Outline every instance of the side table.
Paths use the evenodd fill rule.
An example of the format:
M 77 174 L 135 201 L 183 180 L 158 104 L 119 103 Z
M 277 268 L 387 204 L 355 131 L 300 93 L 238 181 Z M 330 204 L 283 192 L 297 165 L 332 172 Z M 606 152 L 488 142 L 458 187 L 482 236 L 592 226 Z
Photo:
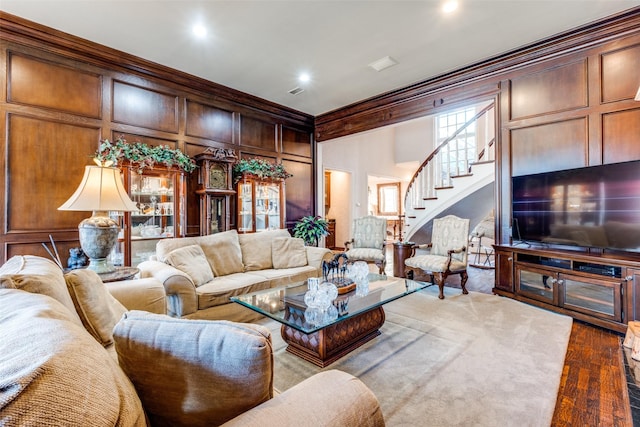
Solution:
M 112 272 L 98 274 L 101 279 L 103 283 L 119 281 L 133 279 L 135 275 L 139 273 L 140 269 L 133 267 L 116 267 L 115 266 L 116 270 Z
M 404 270 L 405 266 L 404 261 L 411 256 L 412 248 L 415 244 L 414 242 L 394 242 L 393 261 L 393 277 L 405 278 Z

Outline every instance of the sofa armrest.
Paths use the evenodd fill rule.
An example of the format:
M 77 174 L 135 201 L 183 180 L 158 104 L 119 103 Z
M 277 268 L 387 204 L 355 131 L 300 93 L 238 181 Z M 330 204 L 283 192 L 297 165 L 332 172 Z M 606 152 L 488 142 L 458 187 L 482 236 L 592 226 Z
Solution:
M 309 246 L 305 246 L 306 250 L 307 258 L 307 264 L 317 269 L 318 277 L 322 274 L 322 262 L 325 256 L 332 253 L 329 249 L 321 247 Z
M 385 425 L 383 415 L 377 399 L 364 383 L 350 374 L 336 370 L 329 370 L 316 374 L 281 394 L 238 416 L 223 425 L 225 427 L 232 427 L 236 426 L 249 427 L 254 426 L 259 427 L 267 425 L 290 426 L 311 425 L 315 427 L 330 426 L 353 427 L 357 426 L 370 427 L 380 427 Z
M 163 286 L 165 290 L 167 301 L 167 314 L 174 317 L 182 317 L 189 314 L 194 313 L 198 310 L 196 288 L 191 278 L 185 273 L 169 265 L 159 261 L 144 261 L 138 265 L 141 278 L 153 278 L 159 281 Z
M 129 310 L 140 310 L 160 314 L 166 314 L 167 308 L 166 292 L 161 282 L 153 278 L 145 278 L 143 279 L 118 281 L 105 283 L 106 287 L 112 296 L 113 296 Z

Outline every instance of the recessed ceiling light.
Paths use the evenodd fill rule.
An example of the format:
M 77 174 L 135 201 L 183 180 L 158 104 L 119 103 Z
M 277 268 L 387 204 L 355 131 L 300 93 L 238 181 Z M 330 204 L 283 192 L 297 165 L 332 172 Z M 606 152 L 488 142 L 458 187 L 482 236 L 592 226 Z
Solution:
M 298 80 L 302 83 L 306 83 L 310 81 L 310 76 L 308 73 L 304 73 L 304 72 L 299 75 Z
M 195 37 L 201 39 L 207 36 L 207 28 L 200 24 L 196 24 L 192 27 L 192 31 Z
M 446 0 L 442 7 L 442 11 L 445 13 L 451 13 L 455 11 L 458 7 L 458 1 L 456 0 Z
M 370 67 L 379 72 L 385 69 L 393 66 L 397 64 L 398 64 L 398 62 L 389 56 L 387 56 L 380 59 L 369 64 L 367 65 Z

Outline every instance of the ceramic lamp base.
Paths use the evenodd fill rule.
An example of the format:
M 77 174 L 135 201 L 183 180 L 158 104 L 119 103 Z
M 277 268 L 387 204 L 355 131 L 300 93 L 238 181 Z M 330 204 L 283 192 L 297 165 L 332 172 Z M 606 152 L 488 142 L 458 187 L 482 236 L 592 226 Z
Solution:
M 117 223 L 109 217 L 107 212 L 94 212 L 92 216 L 82 221 L 79 225 L 79 236 L 80 244 L 84 252 L 88 257 L 90 261 L 88 268 L 99 274 L 115 271 L 115 267 L 108 261 L 108 257 L 117 241 L 119 227 Z

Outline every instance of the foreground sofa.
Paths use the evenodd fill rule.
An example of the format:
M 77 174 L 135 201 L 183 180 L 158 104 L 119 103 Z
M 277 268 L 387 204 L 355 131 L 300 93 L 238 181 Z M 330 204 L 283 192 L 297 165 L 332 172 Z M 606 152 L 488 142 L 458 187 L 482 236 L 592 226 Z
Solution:
M 335 370 L 318 374 L 279 395 L 273 396 L 273 356 L 269 331 L 262 326 L 229 322 L 179 319 L 146 311 L 129 310 L 113 297 L 95 273 L 87 270 L 77 270 L 64 276 L 53 262 L 39 257 L 26 256 L 13 258 L 0 268 L 0 426 L 213 426 L 223 424 L 227 426 L 384 426 L 384 421 L 376 398 L 364 384 L 351 375 Z M 136 297 L 128 302 L 164 311 L 165 301 L 156 300 L 163 287 L 153 280 L 135 280 L 128 284 Z M 122 291 L 125 283 L 115 287 L 117 293 Z
M 152 277 L 164 284 L 168 302 L 168 314 L 175 317 L 206 319 L 221 319 L 247 322 L 257 318 L 253 312 L 230 301 L 230 297 L 303 281 L 310 277 L 320 277 L 322 273 L 322 260 L 331 253 L 327 248 L 305 246 L 302 239 L 292 238 L 287 230 L 273 230 L 239 235 L 235 229 L 211 235 L 161 240 L 156 247 L 156 260 L 144 262 L 138 265 L 141 277 Z

